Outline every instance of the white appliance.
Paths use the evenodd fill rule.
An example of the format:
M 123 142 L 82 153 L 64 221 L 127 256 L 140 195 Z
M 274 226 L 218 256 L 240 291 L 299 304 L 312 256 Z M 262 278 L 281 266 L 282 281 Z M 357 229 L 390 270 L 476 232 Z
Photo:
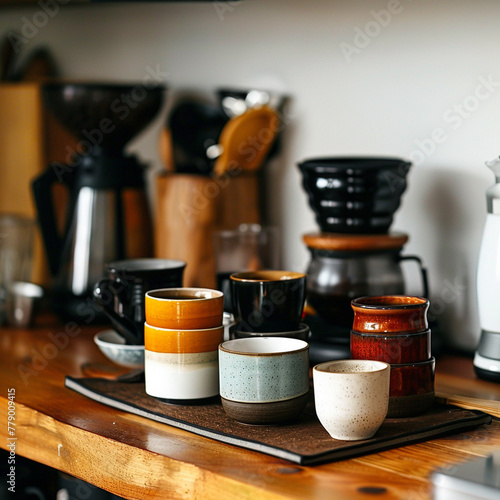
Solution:
M 500 157 L 485 164 L 494 172 L 496 181 L 486 192 L 488 212 L 483 234 L 480 250 L 477 275 L 477 295 L 479 318 L 481 330 L 481 335 L 474 359 L 474 368 L 477 375 L 482 378 L 500 383 Z

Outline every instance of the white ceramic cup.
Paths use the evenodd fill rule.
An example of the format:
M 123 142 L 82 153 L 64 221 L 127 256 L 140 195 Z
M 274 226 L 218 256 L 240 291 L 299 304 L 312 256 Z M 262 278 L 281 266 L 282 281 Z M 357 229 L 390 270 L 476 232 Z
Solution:
M 388 412 L 390 376 L 390 365 L 384 362 L 368 360 L 339 360 L 322 363 L 313 367 L 313 381 L 316 412 L 319 420 L 323 426 L 333 438 L 341 440 L 361 440 L 371 438 L 380 427 Z
M 223 340 L 224 326 L 205 329 L 168 329 L 155 327 L 145 323 L 144 327 L 145 351 L 145 390 L 148 395 L 173 402 L 184 402 L 209 398 L 219 395 L 218 346 Z

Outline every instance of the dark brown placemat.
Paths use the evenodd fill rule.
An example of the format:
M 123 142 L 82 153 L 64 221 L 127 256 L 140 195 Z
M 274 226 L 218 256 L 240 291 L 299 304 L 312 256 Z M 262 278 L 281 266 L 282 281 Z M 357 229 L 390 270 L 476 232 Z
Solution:
M 416 417 L 386 419 L 374 437 L 364 441 L 343 441 L 332 439 L 316 418 L 312 395 L 306 408 L 298 420 L 291 424 L 275 426 L 253 426 L 239 423 L 227 417 L 219 401 L 203 405 L 175 405 L 166 403 L 149 396 L 145 393 L 143 381 L 137 382 L 122 382 L 93 378 L 75 378 L 67 376 L 66 387 L 103 404 L 198 434 L 222 442 L 261 452 L 304 465 L 313 465 L 345 459 L 406 445 L 456 432 L 460 432 L 484 424 L 490 424 L 492 417 L 477 410 L 467 410 L 452 406 L 435 403 L 426 413 Z

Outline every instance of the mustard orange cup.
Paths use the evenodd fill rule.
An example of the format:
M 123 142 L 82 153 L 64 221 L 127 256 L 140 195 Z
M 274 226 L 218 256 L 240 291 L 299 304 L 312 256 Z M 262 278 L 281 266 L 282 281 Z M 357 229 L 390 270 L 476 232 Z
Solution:
M 160 328 L 189 330 L 194 329 L 204 329 L 218 327 L 223 324 L 223 293 L 217 290 L 201 288 L 167 288 L 148 291 L 145 295 L 145 309 L 146 323 L 151 326 Z
M 199 353 L 213 351 L 217 350 L 219 344 L 223 341 L 224 331 L 224 326 L 213 327 L 215 328 L 185 330 L 181 329 L 168 329 L 155 327 L 145 323 L 144 327 L 145 335 L 145 350 L 161 353 Z

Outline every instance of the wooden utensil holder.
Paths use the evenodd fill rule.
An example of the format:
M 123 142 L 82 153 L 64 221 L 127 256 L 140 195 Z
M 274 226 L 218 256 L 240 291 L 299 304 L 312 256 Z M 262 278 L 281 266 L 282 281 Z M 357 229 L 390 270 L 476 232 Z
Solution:
M 167 173 L 161 174 L 157 179 L 157 185 L 155 217 L 155 257 L 178 259 L 184 260 L 187 264 L 184 275 L 184 286 L 191 286 L 212 288 L 216 286 L 215 271 L 215 262 L 213 250 L 213 231 L 224 229 L 236 229 L 241 223 L 260 223 L 259 196 L 259 179 L 256 174 L 228 173 L 215 177 L 187 174 Z

